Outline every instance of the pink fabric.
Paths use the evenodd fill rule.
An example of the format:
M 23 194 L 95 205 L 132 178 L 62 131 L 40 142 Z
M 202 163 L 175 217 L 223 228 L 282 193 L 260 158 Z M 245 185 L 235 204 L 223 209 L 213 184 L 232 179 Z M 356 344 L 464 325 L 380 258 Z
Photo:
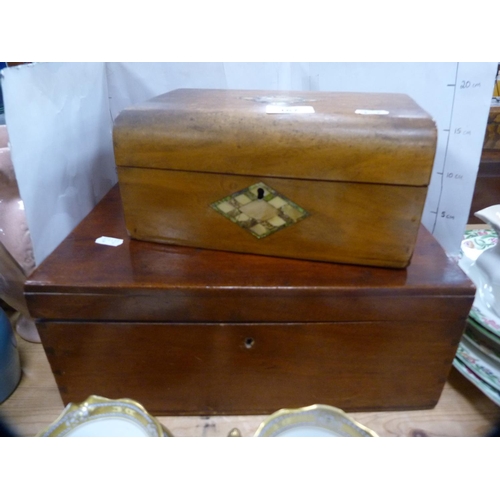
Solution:
M 35 266 L 32 244 L 23 204 L 20 195 L 11 158 L 9 147 L 0 148 L 0 241 L 19 264 L 27 276 L 34 270 Z M 6 138 L 7 135 L 5 126 L 0 126 L 1 135 Z
M 21 199 L 8 145 L 8 136 L 5 124 L 0 126 L 0 243 L 7 252 L 4 261 L 0 259 L 0 275 L 2 296 L 9 305 L 20 304 L 18 308 L 28 315 L 22 290 L 25 277 L 32 273 L 35 267 L 35 262 L 31 239 L 26 219 L 23 203 Z M 24 339 L 33 342 L 41 342 L 34 322 L 28 317 L 19 313 L 15 322 L 16 331 Z M 6 259 L 12 263 L 11 256 L 23 271 L 24 278 L 19 269 L 19 279 L 13 280 L 7 279 L 14 268 L 18 268 L 14 264 L 10 266 Z

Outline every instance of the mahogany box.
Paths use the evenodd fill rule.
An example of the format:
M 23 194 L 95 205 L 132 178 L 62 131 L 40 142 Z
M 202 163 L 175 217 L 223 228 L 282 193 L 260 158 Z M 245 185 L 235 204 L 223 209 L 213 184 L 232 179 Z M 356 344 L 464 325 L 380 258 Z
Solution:
M 300 407 L 316 403 L 333 405 L 348 411 L 430 408 L 436 404 L 446 380 L 475 294 L 473 285 L 453 260 L 448 258 L 431 234 L 420 226 L 412 262 L 405 270 L 300 260 L 199 249 L 129 239 L 124 221 L 119 186 L 115 187 L 27 280 L 25 292 L 30 312 L 34 318 L 64 403 L 84 401 L 91 393 L 110 398 L 128 397 L 141 402 L 151 413 L 164 415 L 267 414 L 281 408 Z M 117 247 L 95 243 L 102 236 L 124 239 Z
M 115 120 L 113 134 L 115 156 L 123 200 L 126 224 L 130 235 L 137 239 L 210 249 L 323 261 L 403 268 L 409 264 L 417 236 L 436 150 L 437 127 L 431 117 L 406 95 L 391 94 L 178 89 L 122 111 Z

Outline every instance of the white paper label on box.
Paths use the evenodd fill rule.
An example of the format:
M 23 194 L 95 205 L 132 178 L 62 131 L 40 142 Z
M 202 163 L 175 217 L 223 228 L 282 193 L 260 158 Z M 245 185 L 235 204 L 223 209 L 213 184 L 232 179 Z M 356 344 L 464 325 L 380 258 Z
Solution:
M 96 238 L 95 243 L 103 245 L 111 246 L 115 247 L 120 245 L 123 243 L 123 239 L 121 239 L 110 237 L 103 236 L 97 239 Z
M 270 105 L 266 105 L 266 114 L 306 114 L 315 113 L 314 107 L 310 106 L 290 106 Z
M 376 110 L 362 109 L 358 109 L 354 111 L 356 114 L 367 115 L 388 115 L 389 113 L 389 111 L 385 110 Z

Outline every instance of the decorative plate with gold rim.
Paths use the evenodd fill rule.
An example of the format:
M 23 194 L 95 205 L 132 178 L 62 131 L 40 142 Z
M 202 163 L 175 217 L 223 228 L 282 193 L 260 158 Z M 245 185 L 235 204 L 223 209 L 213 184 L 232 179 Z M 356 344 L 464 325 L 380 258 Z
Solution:
M 255 433 L 255 437 L 379 437 L 376 433 L 361 424 L 357 422 L 340 409 L 326 405 L 317 404 L 311 406 L 294 409 L 282 409 L 274 413 L 265 420 L 264 420 Z
M 93 395 L 81 404 L 69 403 L 56 421 L 46 429 L 37 434 L 38 437 L 171 437 L 170 432 L 161 425 L 159 421 L 148 413 L 143 406 L 131 399 L 123 399 L 113 400 Z

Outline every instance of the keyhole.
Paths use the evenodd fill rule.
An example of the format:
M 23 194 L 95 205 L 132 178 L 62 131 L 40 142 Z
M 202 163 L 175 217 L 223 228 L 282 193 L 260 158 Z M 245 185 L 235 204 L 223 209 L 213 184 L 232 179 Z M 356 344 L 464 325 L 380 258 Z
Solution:
M 259 200 L 264 198 L 264 189 L 262 188 L 258 188 L 257 192 L 257 196 Z
M 245 347 L 249 349 L 252 348 L 255 342 L 253 338 L 246 338 L 245 341 Z

